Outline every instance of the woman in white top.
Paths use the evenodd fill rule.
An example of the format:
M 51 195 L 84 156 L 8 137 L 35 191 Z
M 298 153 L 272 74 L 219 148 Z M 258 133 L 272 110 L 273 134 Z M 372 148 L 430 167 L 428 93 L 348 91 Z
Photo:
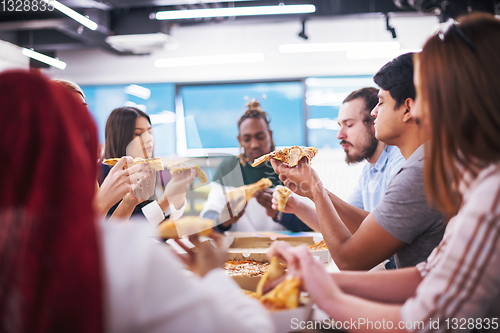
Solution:
M 96 127 L 85 108 L 65 88 L 50 82 L 43 76 L 22 71 L 0 73 L 0 102 L 4 111 L 0 112 L 0 120 L 5 128 L 0 135 L 0 152 L 7 163 L 3 163 L 0 174 L 0 318 L 0 332 L 272 332 L 273 328 L 266 310 L 256 301 L 244 295 L 238 287 L 220 268 L 224 259 L 224 252 L 208 243 L 200 243 L 197 238 L 191 238 L 198 249 L 197 254 L 190 252 L 190 265 L 196 276 L 188 276 L 181 263 L 165 244 L 155 243 L 146 237 L 150 231 L 148 226 L 137 224 L 98 223 L 92 203 L 95 192 L 97 141 Z
M 431 140 L 426 148 L 425 183 L 429 199 L 450 217 L 443 240 L 426 260 L 415 267 L 393 271 L 366 273 L 350 272 L 328 275 L 322 266 L 313 259 L 306 248 L 291 249 L 283 243 L 275 244 L 270 254 L 287 259 L 291 271 L 303 278 L 305 286 L 321 309 L 336 320 L 329 324 L 350 331 L 372 332 L 377 331 L 400 332 L 498 332 L 500 328 L 500 80 L 500 20 L 489 14 L 472 14 L 461 19 L 459 25 L 455 22 L 428 40 L 415 60 L 415 85 L 417 90 L 416 113 L 411 115 L 420 121 L 424 130 Z

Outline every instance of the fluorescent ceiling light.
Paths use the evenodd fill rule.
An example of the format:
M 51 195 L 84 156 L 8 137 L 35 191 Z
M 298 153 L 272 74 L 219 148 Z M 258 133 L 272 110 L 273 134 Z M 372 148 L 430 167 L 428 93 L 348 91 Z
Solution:
M 98 24 L 68 7 L 55 0 L 42 0 L 44 1 L 51 6 L 55 8 L 64 14 L 75 20 L 88 28 L 92 30 L 96 30 L 98 26 Z
M 157 59 L 154 63 L 156 67 L 174 67 L 185 66 L 208 65 L 221 64 L 236 63 L 257 62 L 264 61 L 265 57 L 263 53 L 248 53 L 244 54 L 231 54 L 221 55 L 201 56 L 191 57 L 173 58 Z
M 338 52 L 345 51 L 368 50 L 396 50 L 400 48 L 400 42 L 347 42 L 343 43 L 311 43 L 289 44 L 284 44 L 278 47 L 281 53 L 297 53 L 320 52 Z
M 60 69 L 63 70 L 66 68 L 66 63 L 62 61 L 48 56 L 32 50 L 25 48 L 22 49 L 22 54 L 29 57 L 52 66 Z
M 318 90 L 318 93 L 306 94 L 306 104 L 310 106 L 340 106 L 347 95 L 345 92 L 337 93 L 324 93 Z
M 151 94 L 151 90 L 144 87 L 138 85 L 132 84 L 133 85 L 126 86 L 124 90 L 126 94 L 133 95 L 142 99 L 148 100 L 149 99 Z
M 422 51 L 422 49 L 401 49 L 397 50 L 382 50 L 360 51 L 350 51 L 345 54 L 348 59 L 391 59 L 403 54 L 411 52 L 415 52 L 417 53 Z
M 198 18 L 221 17 L 246 16 L 261 15 L 293 14 L 315 13 L 316 7 L 311 4 L 304 4 L 302 5 L 289 5 L 267 6 L 238 7 L 216 8 L 183 10 L 163 11 L 158 12 L 153 16 L 158 20 L 166 20 L 187 19 Z

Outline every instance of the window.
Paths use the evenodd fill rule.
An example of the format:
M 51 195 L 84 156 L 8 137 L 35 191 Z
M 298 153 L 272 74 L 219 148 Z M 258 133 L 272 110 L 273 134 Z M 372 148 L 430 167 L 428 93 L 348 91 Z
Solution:
M 340 107 L 344 99 L 352 92 L 364 87 L 375 87 L 372 76 L 350 76 L 348 77 L 320 78 L 309 78 L 305 80 L 306 90 L 306 102 L 308 109 L 308 118 L 306 123 L 308 134 L 308 145 L 320 148 L 340 148 L 337 136 L 339 128 L 337 120 Z
M 177 113 L 182 113 L 187 122 L 179 132 L 178 140 L 182 140 L 180 131 L 185 130 L 185 141 L 178 145 L 178 154 L 189 156 L 202 155 L 201 152 L 217 154 L 218 153 L 239 154 L 237 137 L 238 133 L 237 122 L 244 112 L 246 103 L 251 99 L 256 99 L 260 102 L 262 110 L 268 113 L 270 117 L 270 126 L 276 146 L 305 145 L 304 106 L 303 101 L 304 91 L 302 82 L 298 81 L 286 82 L 251 83 L 200 85 L 184 85 L 178 87 Z
M 153 127 L 153 131 L 155 142 L 155 156 L 162 156 L 175 154 L 175 118 L 174 107 L 175 85 L 170 83 L 158 83 L 160 84 L 120 85 L 82 86 L 90 112 L 92 113 L 96 121 L 98 127 L 100 143 L 104 143 L 104 138 L 105 125 L 108 117 L 112 110 L 119 107 L 128 106 L 133 106 L 145 112 L 150 116 Z

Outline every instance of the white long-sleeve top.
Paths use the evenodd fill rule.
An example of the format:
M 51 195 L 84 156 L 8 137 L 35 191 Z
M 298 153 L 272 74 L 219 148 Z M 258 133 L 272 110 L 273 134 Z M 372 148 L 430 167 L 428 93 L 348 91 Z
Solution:
M 106 332 L 140 332 L 144 333 L 167 332 L 215 332 L 220 333 L 273 332 L 274 328 L 268 313 L 258 302 L 243 294 L 237 284 L 220 269 L 214 269 L 204 277 L 188 276 L 181 263 L 165 244 L 151 242 L 149 227 L 145 224 L 133 223 L 101 223 L 100 227 L 102 232 L 102 239 L 106 325 Z
M 280 224 L 275 222 L 272 218 L 267 215 L 266 210 L 263 206 L 259 204 L 255 198 L 251 198 L 247 203 L 244 213 L 238 221 L 231 226 L 231 231 L 279 231 L 286 230 L 286 228 Z M 220 213 L 224 207 L 227 210 L 226 206 L 227 202 L 227 193 L 236 187 L 227 186 L 223 187 L 218 182 L 213 182 L 210 184 L 211 188 L 208 197 L 200 216 L 204 216 L 205 212 L 212 210 Z

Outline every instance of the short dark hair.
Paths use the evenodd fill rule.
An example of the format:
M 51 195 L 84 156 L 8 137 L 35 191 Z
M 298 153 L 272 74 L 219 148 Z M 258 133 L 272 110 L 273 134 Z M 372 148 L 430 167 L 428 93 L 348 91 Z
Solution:
M 142 111 L 133 107 L 121 107 L 113 110 L 107 120 L 105 128 L 105 146 L 103 158 L 105 159 L 114 158 L 120 158 L 126 155 L 126 149 L 134 137 L 134 133 L 137 117 L 145 117 L 151 125 L 150 117 Z
M 408 97 L 414 100 L 416 95 L 413 78 L 413 53 L 407 53 L 397 57 L 386 64 L 376 73 L 373 79 L 374 81 L 380 88 L 389 92 L 391 96 L 396 102 L 396 107 L 400 106 L 405 102 Z
M 367 124 L 373 124 L 373 117 L 371 116 L 371 112 L 375 107 L 378 103 L 378 89 L 371 87 L 366 87 L 352 92 L 344 99 L 343 104 L 360 98 L 364 99 L 365 105 L 365 114 L 363 119 L 363 123 Z

